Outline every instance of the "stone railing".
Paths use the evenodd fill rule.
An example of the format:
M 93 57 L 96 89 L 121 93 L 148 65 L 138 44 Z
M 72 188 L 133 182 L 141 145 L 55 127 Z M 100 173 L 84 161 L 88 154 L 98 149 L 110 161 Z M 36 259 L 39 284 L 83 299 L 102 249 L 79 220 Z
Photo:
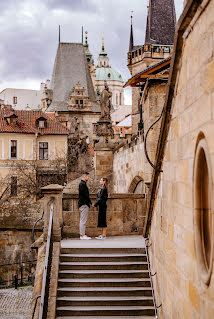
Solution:
M 142 234 L 143 229 L 145 221 L 146 200 L 144 194 L 111 194 L 107 202 L 107 212 L 108 236 L 123 235 L 137 235 Z M 62 233 L 63 237 L 75 237 L 79 236 L 79 219 L 78 198 L 78 194 L 63 194 L 63 228 Z M 86 231 L 87 235 L 92 236 L 96 236 L 100 233 L 100 229 L 97 228 L 97 224 L 98 212 L 96 208 L 90 208 L 88 220 L 86 226 Z M 91 195 L 92 202 L 95 202 L 96 198 L 96 195 Z

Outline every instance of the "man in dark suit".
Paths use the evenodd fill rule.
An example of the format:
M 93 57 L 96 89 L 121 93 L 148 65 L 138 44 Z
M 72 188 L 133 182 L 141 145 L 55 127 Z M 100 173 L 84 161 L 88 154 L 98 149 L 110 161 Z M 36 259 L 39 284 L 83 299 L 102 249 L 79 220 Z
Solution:
M 87 223 L 89 209 L 92 204 L 91 199 L 90 201 L 89 191 L 87 186 L 87 182 L 89 178 L 89 173 L 87 172 L 85 172 L 82 177 L 81 181 L 79 185 L 79 199 L 78 204 L 80 212 L 80 226 L 79 224 L 80 230 L 80 239 L 83 239 L 88 240 L 92 238 L 90 236 L 89 238 L 86 234 L 85 236 L 86 221 Z

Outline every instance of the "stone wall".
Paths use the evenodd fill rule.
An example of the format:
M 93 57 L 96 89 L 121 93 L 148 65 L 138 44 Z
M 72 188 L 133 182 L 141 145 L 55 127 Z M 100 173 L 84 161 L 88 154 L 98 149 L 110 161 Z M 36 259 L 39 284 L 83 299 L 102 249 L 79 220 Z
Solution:
M 11 280 L 15 274 L 20 276 L 20 265 L 9 266 L 2 266 L 8 264 L 24 262 L 28 261 L 32 261 L 36 259 L 36 254 L 31 250 L 32 240 L 32 230 L 34 222 L 42 215 L 42 209 L 37 205 L 33 205 L 28 211 L 22 212 L 18 211 L 12 215 L 8 212 L 6 212 L 0 216 L 0 280 Z M 28 275 L 32 275 L 35 269 L 35 264 L 23 264 L 24 270 L 23 275 L 26 279 Z M 41 223 L 37 225 L 37 235 L 40 235 L 42 230 L 42 225 Z
M 107 234 L 110 236 L 119 235 L 135 235 L 142 234 L 143 227 L 145 222 L 145 218 L 146 200 L 143 195 L 127 194 L 111 194 L 107 202 L 107 218 L 108 230 Z M 63 236 L 74 237 L 79 237 L 79 218 L 78 199 L 78 195 L 68 194 L 63 194 Z M 92 236 L 96 236 L 100 234 L 100 229 L 97 228 L 97 224 L 98 212 L 96 208 L 90 208 L 89 215 L 86 230 L 87 235 Z M 96 196 L 92 194 L 91 198 L 94 203 L 96 199 Z
M 132 182 L 136 177 L 140 177 L 146 183 L 151 181 L 152 172 L 153 170 L 145 157 L 144 148 L 144 135 L 147 131 L 150 125 L 160 116 L 164 103 L 166 91 L 166 83 L 156 81 L 151 83 L 150 81 L 143 105 L 143 113 L 144 133 L 139 134 L 131 139 L 124 142 L 122 144 L 115 148 L 114 152 L 113 163 L 114 189 L 115 193 L 123 193 L 129 192 L 130 186 Z M 158 122 L 150 131 L 147 138 L 147 150 L 150 160 L 154 163 L 156 152 L 158 138 L 160 130 L 160 122 Z
M 129 193 L 129 188 L 134 178 L 137 176 L 141 177 L 144 181 L 146 177 L 144 173 L 145 160 L 144 156 L 144 152 L 143 135 L 136 137 L 133 141 L 129 141 L 125 142 L 122 146 L 117 148 L 114 152 L 113 163 L 113 175 L 114 193 Z
M 24 283 L 28 278 L 28 276 L 32 277 L 34 273 L 36 266 L 36 256 L 35 251 L 31 250 L 30 248 L 32 244 L 32 231 L 8 230 L 1 230 L 0 233 L 0 281 L 7 281 L 9 286 L 12 282 L 13 278 L 14 280 L 14 275 L 17 275 L 20 280 L 21 276 L 21 269 L 20 264 L 16 264 L 12 265 L 10 264 L 23 262 L 23 273 Z M 33 263 L 24 263 L 30 261 Z
M 213 134 L 214 130 L 214 44 L 213 38 L 214 30 L 214 1 L 211 0 L 189 31 L 190 32 L 183 45 L 183 50 L 179 63 L 180 67 L 178 73 L 177 84 L 174 92 L 175 96 L 172 105 L 172 116 L 168 138 L 166 146 L 161 176 L 159 180 L 159 186 L 154 209 L 150 231 L 150 241 L 152 245 L 149 249 L 152 268 L 158 274 L 154 277 L 157 304 L 162 303 L 162 307 L 158 310 L 159 318 L 170 319 L 179 318 L 212 319 L 214 312 L 214 290 L 213 253 L 214 232 L 213 221 L 214 152 Z M 198 145 L 203 142 L 207 165 L 208 177 L 205 176 L 205 167 L 195 165 Z M 209 249 L 209 240 L 210 242 L 210 255 L 211 261 L 207 258 L 207 272 L 210 267 L 210 277 L 208 281 L 204 281 L 203 259 L 200 255 L 200 242 L 205 248 L 205 255 Z M 194 180 L 198 169 L 201 170 L 199 175 L 201 179 L 207 178 L 208 182 L 197 189 Z M 197 193 L 202 190 L 206 194 L 199 206 L 195 206 Z M 203 234 L 200 238 L 202 223 L 206 225 L 204 236 L 211 236 L 203 242 Z M 207 195 L 209 199 L 209 207 L 206 206 L 206 199 Z M 196 216 L 201 213 L 199 225 Z M 206 222 L 206 214 L 210 214 L 209 218 Z

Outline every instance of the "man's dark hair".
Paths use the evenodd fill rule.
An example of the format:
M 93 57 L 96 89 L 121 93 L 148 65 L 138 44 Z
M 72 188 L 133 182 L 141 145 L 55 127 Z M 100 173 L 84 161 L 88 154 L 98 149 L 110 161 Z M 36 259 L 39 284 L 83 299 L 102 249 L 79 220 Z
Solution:
M 84 175 L 89 175 L 89 171 L 88 173 L 87 171 L 82 174 Z

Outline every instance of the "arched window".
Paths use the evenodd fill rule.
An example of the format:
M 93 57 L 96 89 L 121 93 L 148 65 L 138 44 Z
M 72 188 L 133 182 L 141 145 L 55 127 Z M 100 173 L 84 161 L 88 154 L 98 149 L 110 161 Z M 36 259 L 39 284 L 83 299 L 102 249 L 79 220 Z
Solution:
M 116 105 L 118 105 L 118 94 L 116 94 Z
M 213 229 L 212 204 L 211 200 L 212 198 L 212 181 L 211 166 L 209 160 L 209 156 L 208 147 L 205 138 L 202 138 L 199 142 L 196 149 L 194 167 L 194 223 L 195 231 L 196 253 L 199 271 L 199 274 L 203 282 L 208 285 L 210 280 L 212 269 L 213 247 Z

